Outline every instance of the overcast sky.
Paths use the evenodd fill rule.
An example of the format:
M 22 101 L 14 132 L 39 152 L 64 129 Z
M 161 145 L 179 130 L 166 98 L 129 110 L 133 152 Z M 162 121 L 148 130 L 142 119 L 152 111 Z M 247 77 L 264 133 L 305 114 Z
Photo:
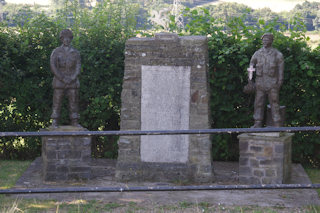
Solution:
M 7 3 L 11 3 L 22 4 L 34 4 L 34 3 L 42 5 L 48 5 L 50 4 L 50 0 L 6 0 Z
M 300 4 L 304 2 L 304 0 L 289 1 L 271 0 L 220 0 L 220 2 L 235 2 L 244 4 L 248 5 L 254 9 L 268 7 L 272 10 L 276 12 L 284 11 L 288 11 L 294 8 L 294 7 L 297 3 L 301 3 Z M 33 3 L 44 5 L 50 5 L 50 0 L 6 0 L 7 3 L 26 4 L 35 4 Z M 308 0 L 311 2 L 320 2 L 320 0 Z

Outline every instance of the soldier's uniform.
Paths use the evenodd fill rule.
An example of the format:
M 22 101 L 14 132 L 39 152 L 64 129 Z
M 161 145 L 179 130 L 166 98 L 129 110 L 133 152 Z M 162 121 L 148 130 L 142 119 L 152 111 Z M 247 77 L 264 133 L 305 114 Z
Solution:
M 53 99 L 53 109 L 51 117 L 55 125 L 60 117 L 60 112 L 62 101 L 64 94 L 68 97 L 69 105 L 69 115 L 72 125 L 78 125 L 79 114 L 78 105 L 78 92 L 80 84 L 77 77 L 80 71 L 81 64 L 80 59 L 80 53 L 75 49 L 71 47 L 68 49 L 63 48 L 61 45 L 52 52 L 50 60 L 51 70 L 54 74 L 52 85 L 54 90 Z M 64 80 L 65 78 L 74 79 L 73 81 L 66 83 Z
M 268 95 L 269 103 L 271 107 L 271 111 L 273 123 L 273 126 L 279 127 L 281 118 L 280 116 L 279 95 L 279 90 L 281 86 L 283 81 L 283 77 L 284 61 L 282 53 L 276 49 L 271 47 L 269 48 L 265 48 L 263 47 L 254 53 L 249 64 L 254 66 L 256 71 L 256 78 L 255 83 L 256 89 L 255 93 L 254 114 L 253 116 L 255 123 L 253 127 L 262 127 L 262 123 L 264 116 L 264 110 L 266 95 Z

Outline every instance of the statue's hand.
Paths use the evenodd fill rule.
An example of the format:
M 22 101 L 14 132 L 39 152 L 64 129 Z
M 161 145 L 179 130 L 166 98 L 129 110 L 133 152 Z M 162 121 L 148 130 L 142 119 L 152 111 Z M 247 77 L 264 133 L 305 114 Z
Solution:
M 65 82 L 63 83 L 70 84 L 72 82 L 72 78 L 69 77 L 69 76 L 65 76 L 67 77 L 64 77 L 63 81 Z
M 252 80 L 248 80 L 248 84 L 244 86 L 243 91 L 243 92 L 247 94 L 251 94 L 255 92 L 255 84 Z

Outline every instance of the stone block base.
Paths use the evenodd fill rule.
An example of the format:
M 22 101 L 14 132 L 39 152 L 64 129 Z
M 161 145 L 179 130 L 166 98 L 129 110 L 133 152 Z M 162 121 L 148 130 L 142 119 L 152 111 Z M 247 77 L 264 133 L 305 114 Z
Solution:
M 164 182 L 186 182 L 190 183 L 194 182 L 198 182 L 202 183 L 207 182 L 213 182 L 213 177 L 211 169 L 211 165 L 208 166 L 209 170 L 206 174 L 202 173 L 201 177 L 194 172 L 198 169 L 196 165 L 191 165 L 180 163 L 150 163 L 146 162 L 134 163 L 130 163 L 118 162 L 116 172 L 116 179 L 120 181 L 141 181 Z
M 61 181 L 82 180 L 86 180 L 90 179 L 91 175 L 91 170 L 90 166 L 91 160 L 91 137 L 87 136 L 42 136 L 42 158 L 43 164 L 42 173 L 44 181 Z M 43 131 L 86 131 L 86 129 L 77 127 L 69 126 L 61 126 L 58 128 L 49 128 Z
M 239 182 L 242 184 L 278 184 L 289 183 L 291 174 L 291 144 L 292 138 L 294 134 L 290 133 L 277 134 L 259 133 L 253 134 L 241 134 L 238 136 L 239 140 L 239 148 L 240 152 L 239 165 Z

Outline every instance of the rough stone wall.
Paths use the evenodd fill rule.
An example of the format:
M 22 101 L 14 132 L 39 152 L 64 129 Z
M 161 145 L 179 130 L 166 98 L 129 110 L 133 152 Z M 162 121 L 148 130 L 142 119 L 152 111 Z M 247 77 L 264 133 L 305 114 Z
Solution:
M 91 137 L 85 136 L 42 136 L 42 157 L 43 165 L 42 172 L 44 181 L 61 181 L 82 180 L 86 180 L 91 178 L 91 170 L 90 166 L 91 160 Z M 62 126 L 55 129 L 48 129 L 48 131 L 86 131 L 82 128 L 68 126 Z
M 279 137 L 267 136 L 263 134 L 259 135 L 242 134 L 238 136 L 239 140 L 239 148 L 240 152 L 239 165 L 239 182 L 245 184 L 276 184 L 289 183 L 291 174 L 291 141 L 294 134 L 290 133 L 286 133 Z
M 175 34 L 160 33 L 156 35 L 155 38 L 133 38 L 128 40 L 126 44 L 125 55 L 125 68 L 121 98 L 122 102 L 121 117 L 121 130 L 141 130 L 141 68 L 143 65 L 150 66 L 191 66 L 190 81 L 190 98 L 189 129 L 209 129 L 209 99 L 207 75 L 208 70 L 208 58 L 207 41 L 206 37 L 200 36 L 191 36 L 179 37 Z M 142 162 L 140 154 L 140 136 L 121 136 L 118 145 L 119 145 L 118 160 L 116 172 L 116 179 L 121 180 L 171 180 L 173 181 L 181 179 L 198 182 L 209 182 L 212 180 L 211 149 L 211 144 L 209 135 L 189 135 L 189 155 L 187 163 L 154 163 Z

